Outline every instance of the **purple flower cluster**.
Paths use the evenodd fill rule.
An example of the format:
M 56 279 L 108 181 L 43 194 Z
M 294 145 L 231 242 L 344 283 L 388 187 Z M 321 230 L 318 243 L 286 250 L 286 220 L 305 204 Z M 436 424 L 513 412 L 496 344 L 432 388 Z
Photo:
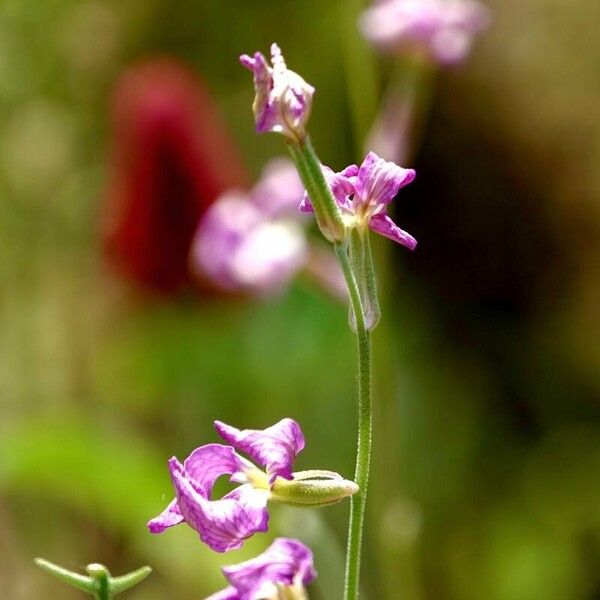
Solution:
M 274 159 L 265 168 L 259 181 L 250 192 L 232 190 L 224 194 L 213 203 L 202 219 L 194 237 L 190 253 L 190 267 L 202 278 L 206 278 L 224 291 L 260 294 L 273 292 L 284 286 L 307 261 L 307 243 L 303 227 L 297 215 L 297 205 L 302 197 L 303 187 L 292 163 L 286 159 Z
M 489 11 L 476 0 L 382 0 L 363 12 L 360 21 L 360 27 L 365 37 L 376 46 L 385 51 L 392 52 L 410 51 L 427 56 L 430 60 L 444 65 L 458 63 L 468 55 L 474 36 L 488 26 L 490 19 Z
M 387 214 L 387 208 L 400 189 L 414 180 L 416 174 L 413 169 L 406 169 L 380 158 L 373 152 L 369 152 L 360 167 L 352 165 L 337 173 L 323 165 L 323 169 L 326 180 L 341 211 L 345 222 L 348 227 L 368 228 L 412 250 L 416 247 L 417 241 L 409 234 L 396 225 Z M 312 203 L 306 191 L 299 209 L 303 212 L 312 212 Z
M 147 523 L 151 533 L 162 533 L 168 528 L 185 522 L 199 534 L 201 540 L 218 553 L 241 548 L 245 539 L 257 532 L 267 532 L 269 519 L 267 503 L 270 499 L 294 505 L 324 505 L 333 503 L 358 491 L 356 484 L 331 471 L 308 471 L 293 473 L 292 469 L 296 456 L 304 449 L 305 441 L 301 427 L 293 419 L 286 418 L 263 430 L 241 430 L 216 420 L 214 425 L 220 436 L 230 445 L 208 444 L 195 449 L 182 464 L 173 456 L 169 461 L 169 469 L 176 496 L 160 514 Z M 305 598 L 303 586 L 316 577 L 311 550 L 298 540 L 279 537 L 264 553 L 249 561 L 222 569 L 230 587 L 211 596 L 209 600 L 262 600 L 272 598 Z M 238 486 L 220 499 L 212 499 L 214 484 L 224 474 Z M 243 451 L 253 462 L 237 453 Z
M 229 584 L 228 588 L 210 596 L 207 600 L 260 600 L 272 598 L 300 598 L 304 596 L 301 590 L 317 576 L 313 564 L 313 555 L 309 548 L 297 540 L 286 538 L 277 538 L 267 550 L 255 558 L 236 565 L 223 568 L 223 573 Z M 281 590 L 289 591 L 289 594 L 279 594 Z M 297 590 L 297 594 L 292 593 Z

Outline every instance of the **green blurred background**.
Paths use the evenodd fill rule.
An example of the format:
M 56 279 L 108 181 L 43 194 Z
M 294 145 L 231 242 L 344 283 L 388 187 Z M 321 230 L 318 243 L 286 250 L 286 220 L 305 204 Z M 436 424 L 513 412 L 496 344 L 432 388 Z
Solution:
M 185 526 L 151 537 L 144 525 L 172 495 L 165 460 L 217 439 L 211 424 L 216 417 L 241 427 L 264 427 L 289 414 L 302 423 L 308 443 L 296 466 L 353 473 L 355 414 L 354 342 L 343 308 L 300 280 L 279 297 L 261 301 L 217 301 L 189 296 L 171 298 L 144 295 L 118 278 L 103 259 L 97 234 L 110 140 L 108 102 L 116 78 L 131 61 L 156 54 L 179 57 L 199 73 L 212 90 L 252 172 L 256 175 L 269 157 L 284 153 L 279 136 L 255 136 L 249 105 L 252 98 L 249 74 L 238 66 L 237 55 L 280 42 L 290 65 L 318 88 L 310 131 L 324 161 L 339 168 L 356 159 L 357 131 L 374 117 L 368 91 L 355 128 L 348 91 L 356 81 L 373 80 L 379 94 L 389 65 L 367 50 L 354 31 L 360 1 L 234 0 L 0 0 L 0 597 L 18 600 L 80 597 L 32 566 L 38 555 L 73 569 L 103 561 L 116 575 L 148 563 L 156 572 L 128 598 L 196 600 L 224 586 L 217 566 L 255 555 L 267 546 L 265 537 L 255 537 L 239 552 L 221 556 L 209 552 Z M 380 282 L 386 297 L 383 324 L 375 334 L 377 439 L 364 566 L 365 597 L 415 600 L 597 600 L 600 596 L 599 224 L 600 164 L 600 6 L 596 0 L 495 0 L 494 23 L 464 67 L 439 75 L 421 150 L 413 162 L 420 176 L 403 194 L 395 216 L 421 243 L 415 255 L 397 247 Z M 313 545 L 320 577 L 311 588 L 311 599 L 339 598 L 347 504 L 319 511 L 273 510 L 272 534 L 294 534 Z

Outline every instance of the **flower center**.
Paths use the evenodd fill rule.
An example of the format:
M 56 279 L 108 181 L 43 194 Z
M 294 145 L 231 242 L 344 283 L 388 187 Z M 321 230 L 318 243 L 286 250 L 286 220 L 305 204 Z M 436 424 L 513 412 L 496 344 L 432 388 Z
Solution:
M 247 480 L 255 489 L 262 490 L 270 490 L 269 478 L 265 472 L 255 467 L 254 469 L 246 471 Z

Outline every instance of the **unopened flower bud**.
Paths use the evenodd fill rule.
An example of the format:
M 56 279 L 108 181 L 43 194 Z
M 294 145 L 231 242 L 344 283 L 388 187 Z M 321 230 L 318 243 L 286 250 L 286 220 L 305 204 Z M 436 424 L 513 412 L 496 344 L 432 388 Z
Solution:
M 293 480 L 286 480 L 278 477 L 272 485 L 270 500 L 296 506 L 324 506 L 336 503 L 359 492 L 359 487 L 355 482 L 343 479 L 341 475 L 330 471 L 313 470 L 294 473 Z
M 314 87 L 308 84 L 301 76 L 287 68 L 282 54 L 277 44 L 271 44 L 271 67 L 262 53 L 256 52 L 253 57 L 248 55 L 241 55 L 240 60 L 241 64 L 253 72 L 256 96 L 253 105 L 257 132 L 261 133 L 270 131 L 281 133 L 295 142 L 301 142 L 305 136 L 305 126 L 310 113 L 314 91 Z

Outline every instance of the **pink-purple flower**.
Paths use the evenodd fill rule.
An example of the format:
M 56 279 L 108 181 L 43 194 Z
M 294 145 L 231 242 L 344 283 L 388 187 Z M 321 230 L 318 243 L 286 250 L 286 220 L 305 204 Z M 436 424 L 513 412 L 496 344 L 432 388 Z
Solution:
M 301 141 L 305 135 L 305 125 L 310 114 L 312 99 L 315 90 L 298 74 L 288 69 L 278 45 L 274 43 L 271 47 L 271 67 L 267 62 L 263 54 L 259 52 L 255 52 L 254 56 L 244 55 L 240 56 L 240 61 L 242 65 L 252 71 L 254 76 L 255 96 L 253 107 L 257 132 L 278 132 L 295 141 Z
M 352 164 L 338 173 L 323 165 L 323 170 L 328 184 L 342 212 L 344 221 L 347 227 L 368 228 L 412 250 L 416 247 L 417 241 L 409 234 L 396 225 L 387 213 L 387 208 L 400 189 L 414 180 L 416 174 L 413 169 L 406 169 L 380 158 L 373 152 L 369 152 L 360 167 Z M 300 206 L 300 212 L 312 212 L 312 204 L 306 192 Z
M 169 469 L 176 496 L 163 512 L 147 523 L 151 533 L 161 533 L 170 527 L 185 522 L 198 533 L 202 541 L 218 552 L 224 552 L 241 547 L 244 540 L 256 533 L 267 531 L 269 518 L 266 501 L 278 498 L 277 487 L 283 488 L 278 501 L 294 504 L 316 504 L 321 490 L 320 505 L 332 503 L 355 493 L 358 489 L 353 482 L 346 481 L 335 473 L 317 471 L 292 474 L 292 468 L 296 456 L 304 448 L 305 440 L 300 426 L 292 419 L 286 418 L 264 430 L 240 430 L 219 421 L 215 421 L 215 427 L 220 436 L 231 445 L 209 444 L 195 449 L 182 464 L 174 457 L 169 460 Z M 218 501 L 212 498 L 213 485 L 221 475 L 229 475 L 229 481 L 241 484 Z M 264 470 L 238 454 L 236 450 L 242 451 Z M 323 473 L 326 482 L 315 484 L 315 474 L 320 477 Z M 309 501 L 304 502 L 303 486 L 308 488 Z M 297 476 L 299 482 L 291 482 Z
M 376 46 L 383 50 L 393 52 L 410 51 L 427 56 L 432 61 L 443 64 L 453 64 L 461 61 L 468 55 L 474 36 L 482 31 L 488 26 L 490 19 L 489 11 L 476 0 L 383 0 L 365 10 L 360 19 L 360 27 L 365 37 Z
M 222 568 L 223 573 L 229 584 L 227 588 L 210 596 L 207 600 L 259 600 L 285 598 L 304 598 L 304 586 L 314 580 L 317 575 L 313 565 L 313 556 L 310 548 L 298 540 L 287 538 L 277 538 L 266 551 L 253 559 L 234 565 Z
M 297 215 L 297 205 L 303 195 L 303 187 L 292 163 L 286 159 L 274 159 L 266 167 L 259 181 L 251 191 L 231 190 L 218 198 L 208 210 L 199 224 L 190 251 L 190 266 L 193 272 L 225 291 L 259 294 L 271 293 L 283 287 L 305 264 L 308 256 L 306 235 Z

